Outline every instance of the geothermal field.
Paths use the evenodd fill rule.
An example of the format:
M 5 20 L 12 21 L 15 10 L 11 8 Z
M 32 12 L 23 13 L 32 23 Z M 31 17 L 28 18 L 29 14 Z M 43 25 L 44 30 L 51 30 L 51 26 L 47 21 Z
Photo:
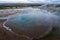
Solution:
M 45 7 L 41 8 L 37 7 L 33 8 L 34 7 L 28 7 L 24 8 L 20 8 L 18 9 L 19 8 L 13 9 L 0 9 L 0 40 L 60 40 L 60 7 Z

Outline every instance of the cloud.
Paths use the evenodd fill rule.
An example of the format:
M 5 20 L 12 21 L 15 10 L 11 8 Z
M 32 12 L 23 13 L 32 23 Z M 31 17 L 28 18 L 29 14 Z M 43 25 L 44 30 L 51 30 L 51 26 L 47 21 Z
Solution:
M 45 3 L 51 3 L 56 2 L 60 2 L 60 0 L 0 0 L 0 3 L 8 3 L 6 2 L 11 3 L 42 3 L 40 2 Z

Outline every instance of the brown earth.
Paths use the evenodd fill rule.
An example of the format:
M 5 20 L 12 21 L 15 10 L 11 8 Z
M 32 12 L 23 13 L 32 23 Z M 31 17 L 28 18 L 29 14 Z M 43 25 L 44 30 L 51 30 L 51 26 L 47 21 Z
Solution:
M 6 30 L 2 27 L 3 25 L 2 24 L 7 20 L 5 19 L 6 20 L 0 19 L 0 40 L 26 40 L 24 39 L 29 40 L 31 40 L 26 38 L 27 37 L 19 37 Z M 32 39 L 35 40 L 60 40 L 60 27 L 54 27 L 50 34 L 43 38 L 37 39 Z M 4 15 L 0 15 L 0 16 L 4 16 L 5 15 L 6 17 L 5 13 Z M 9 15 L 10 15 L 10 14 L 9 13 Z
M 7 20 L 5 19 L 6 20 L 0 19 L 0 40 L 31 40 L 23 36 L 19 37 L 6 30 L 2 27 L 2 24 Z
M 3 28 L 2 25 L 6 20 L 5 18 L 5 20 L 1 19 L 0 20 L 0 40 L 26 40 L 24 39 L 29 40 L 31 40 L 24 37 L 19 37 L 11 33 Z M 60 27 L 57 27 L 53 28 L 53 29 L 50 34 L 43 38 L 37 39 L 32 39 L 35 40 L 60 40 Z

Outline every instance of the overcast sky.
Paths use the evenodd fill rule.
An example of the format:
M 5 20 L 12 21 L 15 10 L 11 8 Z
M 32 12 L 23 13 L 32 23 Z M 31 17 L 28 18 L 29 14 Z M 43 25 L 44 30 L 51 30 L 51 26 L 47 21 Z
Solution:
M 0 3 L 8 3 L 6 2 L 11 3 L 38 3 L 42 2 L 47 3 L 55 2 L 60 3 L 60 0 L 0 0 Z

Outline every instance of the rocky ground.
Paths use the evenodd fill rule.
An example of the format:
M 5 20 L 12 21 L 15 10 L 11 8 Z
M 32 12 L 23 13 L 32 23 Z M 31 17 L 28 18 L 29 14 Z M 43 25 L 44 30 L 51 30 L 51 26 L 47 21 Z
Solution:
M 19 37 L 11 33 L 3 28 L 2 25 L 6 20 L 1 20 L 0 18 L 0 40 L 25 40 L 26 39 L 27 40 L 31 40 L 26 38 L 25 37 Z M 50 34 L 43 38 L 39 39 L 32 39 L 35 40 L 60 40 L 60 27 L 57 27 L 53 28 L 53 29 Z M 21 38 L 25 38 L 23 39 Z
M 27 38 L 22 36 L 22 37 L 19 37 L 6 30 L 2 27 L 2 25 L 7 19 L 0 19 L 0 40 L 25 40 L 26 39 L 26 40 L 31 40 Z M 54 27 L 51 32 L 46 37 L 43 38 L 40 38 L 40 39 L 33 39 L 33 40 L 60 40 L 60 27 L 57 26 L 57 27 Z M 0 13 L 1 18 L 2 16 L 5 16 L 8 15 L 8 13 L 6 12 L 7 14 L 5 15 L 5 12 L 3 13 L 3 15 Z M 17 12 L 15 11 L 11 13 Z M 19 11 L 20 12 L 20 11 Z M 10 15 L 10 14 L 9 14 Z M 22 39 L 23 38 L 23 39 Z
M 19 37 L 15 35 L 3 28 L 3 23 L 7 20 L 8 16 L 18 13 L 20 13 L 20 9 L 15 9 L 17 10 L 13 9 L 4 9 L 0 10 L 0 40 L 26 40 L 24 39 L 29 40 L 31 40 L 23 36 L 21 37 Z
M 4 19 L 0 19 L 0 40 L 30 40 L 30 39 L 23 36 L 17 36 L 8 31 L 4 28 L 3 29 L 3 25 L 2 25 L 6 20 L 7 19 L 2 20 Z

